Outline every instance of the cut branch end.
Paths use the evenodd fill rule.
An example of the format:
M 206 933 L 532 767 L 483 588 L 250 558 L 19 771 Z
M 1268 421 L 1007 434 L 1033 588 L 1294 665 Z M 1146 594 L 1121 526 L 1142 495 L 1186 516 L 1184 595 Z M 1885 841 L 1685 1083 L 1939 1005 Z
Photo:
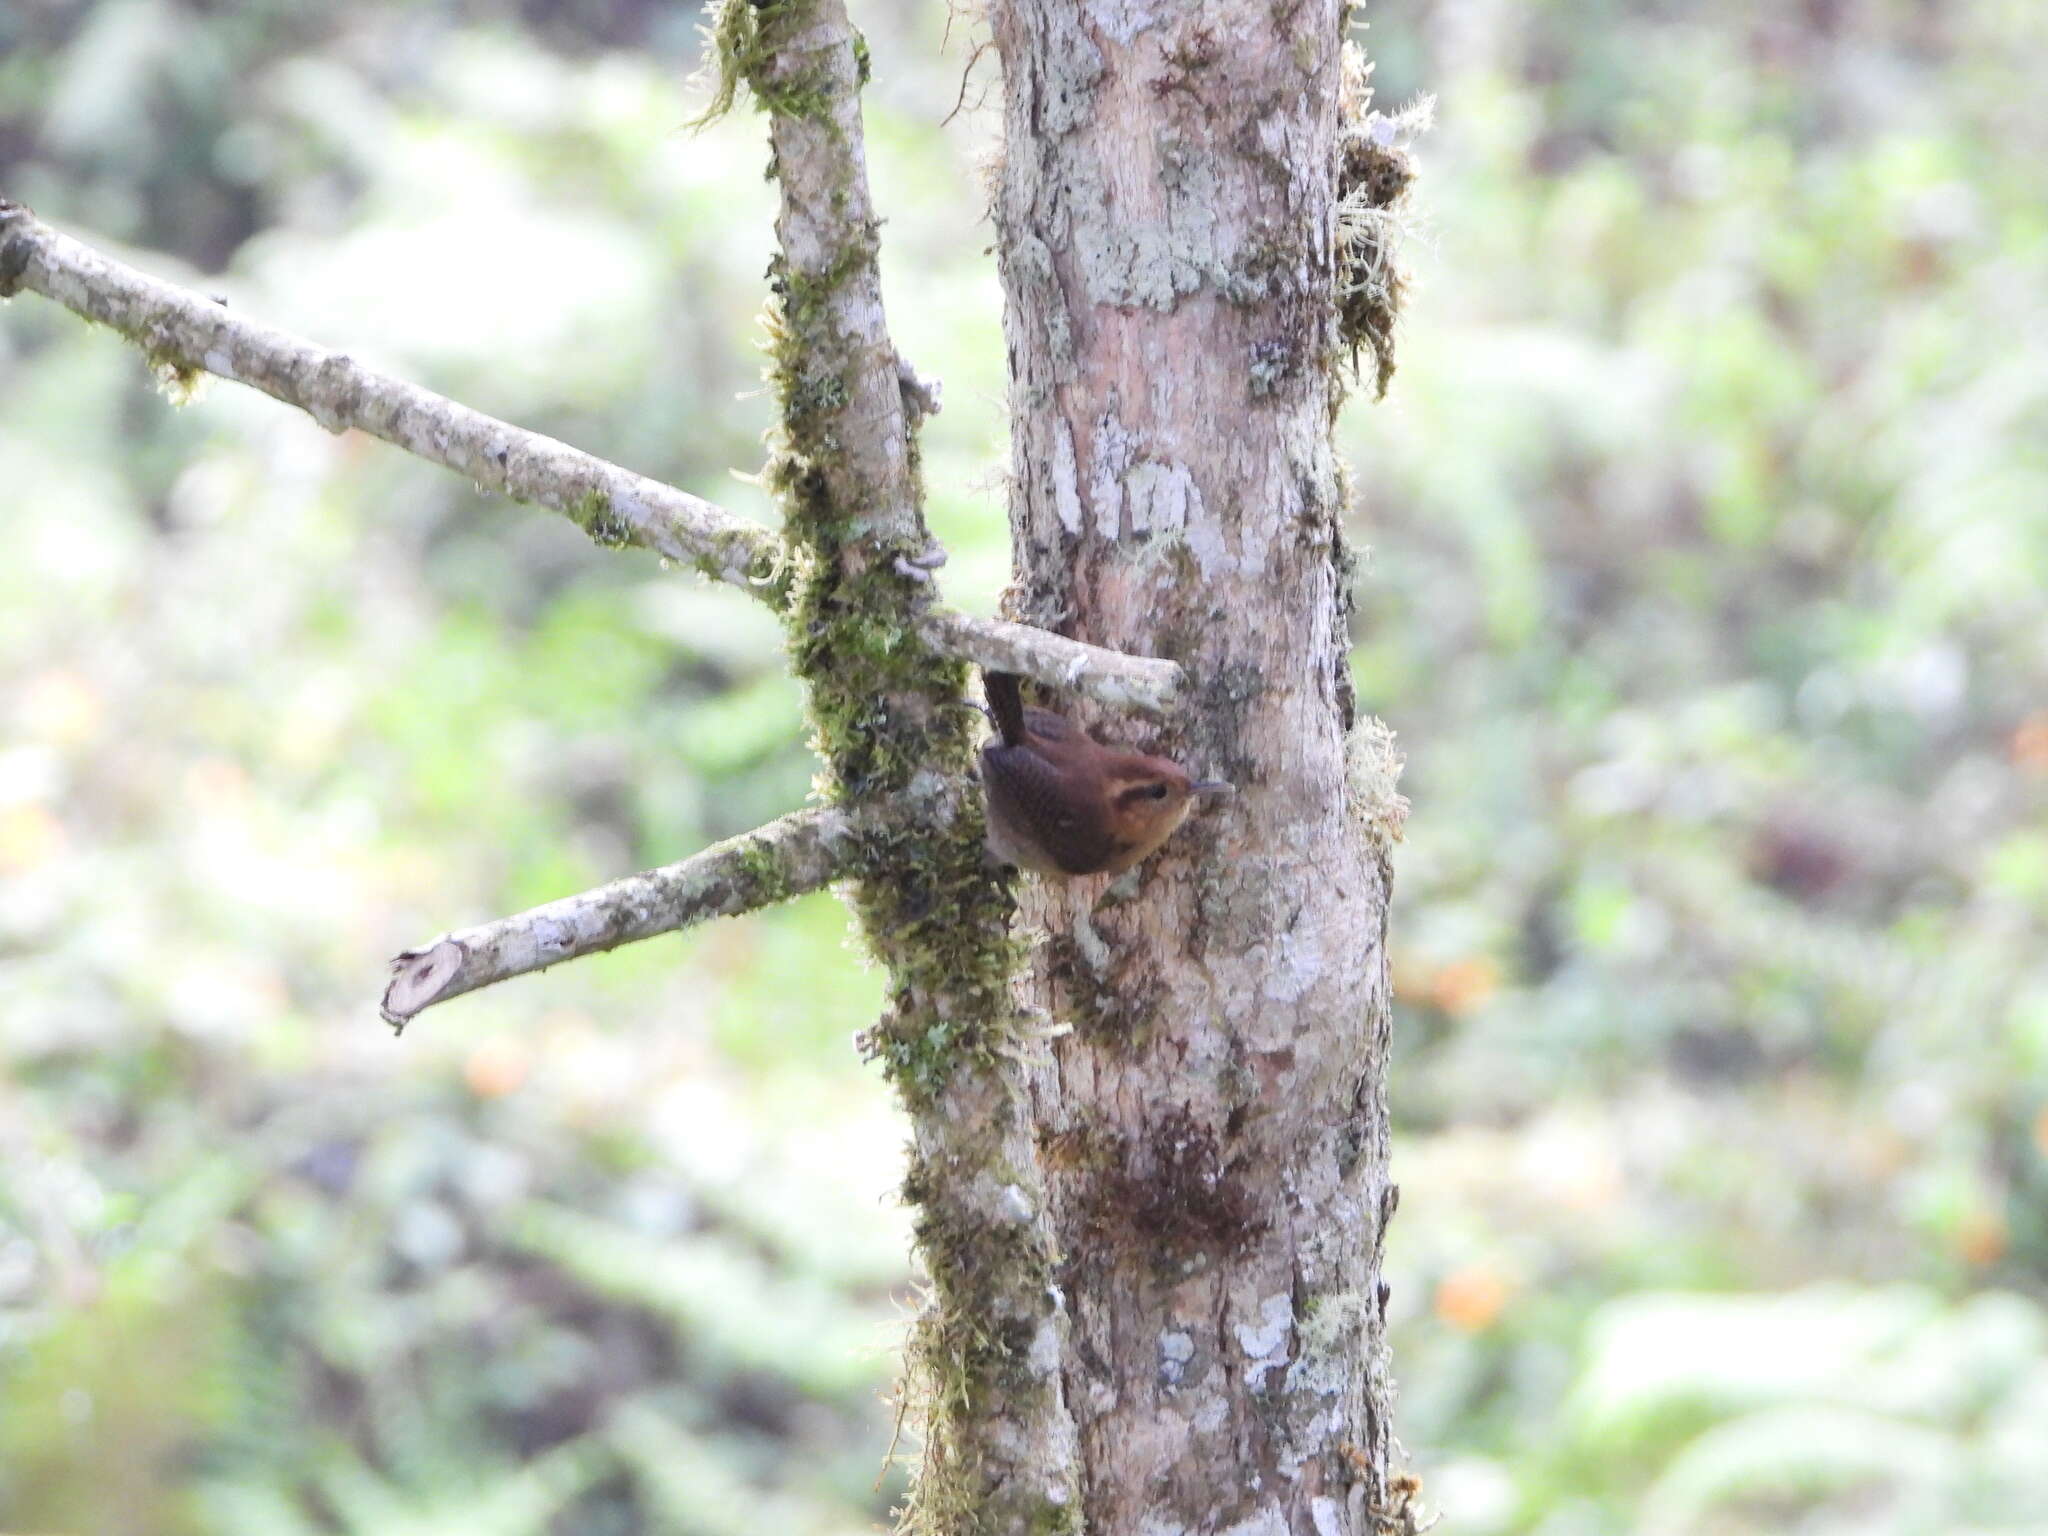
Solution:
M 393 974 L 384 994 L 380 1009 L 381 1017 L 399 1034 L 416 1014 L 438 1001 L 450 982 L 461 970 L 466 954 L 463 945 L 451 938 L 442 940 L 421 951 L 406 951 L 395 958 L 392 964 Z

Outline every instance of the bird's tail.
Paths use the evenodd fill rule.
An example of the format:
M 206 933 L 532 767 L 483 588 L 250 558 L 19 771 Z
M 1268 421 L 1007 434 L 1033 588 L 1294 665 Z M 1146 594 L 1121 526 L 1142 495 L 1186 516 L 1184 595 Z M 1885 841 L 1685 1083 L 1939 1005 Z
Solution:
M 1019 746 L 1025 739 L 1024 708 L 1018 675 L 1004 672 L 983 671 L 983 687 L 993 720 L 1005 746 Z

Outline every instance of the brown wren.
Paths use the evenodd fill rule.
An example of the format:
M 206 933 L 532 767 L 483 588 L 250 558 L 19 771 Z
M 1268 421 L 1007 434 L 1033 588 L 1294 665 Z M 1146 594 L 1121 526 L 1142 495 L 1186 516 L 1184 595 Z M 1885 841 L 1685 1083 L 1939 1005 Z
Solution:
M 1172 760 L 1101 744 L 1060 714 L 1023 705 L 1018 676 L 987 671 L 982 682 L 998 735 L 982 748 L 980 763 L 986 803 L 988 847 L 1003 862 L 1055 877 L 1123 872 L 1154 852 L 1187 817 L 1197 796 L 1234 793 L 1232 785 L 1218 780 L 1197 781 Z

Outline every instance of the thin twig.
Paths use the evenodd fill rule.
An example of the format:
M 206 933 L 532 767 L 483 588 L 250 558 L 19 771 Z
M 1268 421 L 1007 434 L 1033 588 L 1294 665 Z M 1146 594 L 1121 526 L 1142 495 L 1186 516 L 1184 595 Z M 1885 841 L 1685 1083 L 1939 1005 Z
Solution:
M 964 107 L 966 93 L 974 67 L 986 53 L 995 47 L 993 39 L 984 39 L 976 44 L 963 67 L 959 90 L 954 106 L 940 121 L 939 127 L 947 127 Z M 977 102 L 977 110 L 986 102 L 985 92 L 983 98 Z M 950 11 L 947 25 L 950 30 L 951 18 Z

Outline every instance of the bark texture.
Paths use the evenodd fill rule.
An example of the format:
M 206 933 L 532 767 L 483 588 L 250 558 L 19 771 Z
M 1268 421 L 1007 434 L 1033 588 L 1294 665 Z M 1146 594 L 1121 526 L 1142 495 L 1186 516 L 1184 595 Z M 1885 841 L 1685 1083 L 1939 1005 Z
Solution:
M 1163 10 L 1131 0 L 996 0 L 992 20 L 1004 70 L 1006 145 L 995 197 L 1012 379 L 1017 617 L 1103 645 L 1180 660 L 1192 681 L 1176 730 L 1154 735 L 1082 708 L 1104 736 L 1158 751 L 1240 786 L 1236 801 L 1181 832 L 1126 894 L 1094 880 L 1028 886 L 1022 905 L 1036 944 L 1027 984 L 1032 1001 L 1072 1027 L 1034 1083 L 1041 1150 L 1074 1338 L 1062 1371 L 1079 1432 L 1087 1529 L 1096 1536 L 1348 1536 L 1407 1527 L 1405 1482 L 1391 1478 L 1379 1252 L 1391 1205 L 1385 1112 L 1387 847 L 1398 826 L 1390 741 L 1375 721 L 1356 722 L 1346 666 L 1349 562 L 1340 530 L 1345 490 L 1331 435 L 1348 341 L 1339 324 L 1336 234 L 1344 10 L 1333 0 L 1216 0 Z

